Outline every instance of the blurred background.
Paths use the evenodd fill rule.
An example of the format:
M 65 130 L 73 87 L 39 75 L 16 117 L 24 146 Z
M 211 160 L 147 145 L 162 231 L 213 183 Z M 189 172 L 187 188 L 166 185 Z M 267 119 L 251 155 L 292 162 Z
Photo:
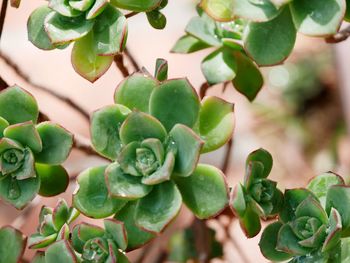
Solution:
M 229 85 L 224 89 L 221 84 L 208 90 L 208 94 L 219 96 L 235 104 L 236 126 L 226 175 L 231 186 L 242 180 L 244 175 L 245 159 L 250 152 L 261 147 L 271 152 L 274 162 L 271 179 L 278 181 L 281 189 L 304 186 L 311 177 L 330 170 L 340 174 L 348 181 L 350 174 L 350 141 L 348 135 L 350 124 L 350 76 L 349 55 L 350 41 L 335 46 L 327 44 L 321 39 L 316 39 L 299 36 L 292 56 L 282 65 L 262 69 L 266 84 L 252 104 Z M 47 93 L 37 90 L 33 84 L 38 84 L 46 87 L 73 100 L 89 113 L 113 102 L 113 94 L 117 85 L 123 78 L 114 63 L 105 75 L 93 85 L 75 73 L 70 63 L 70 48 L 64 50 L 42 51 L 33 46 L 27 39 L 26 22 L 31 12 L 46 1 L 23 1 L 19 9 L 9 8 L 1 41 L 0 73 L 4 80 L 10 84 L 17 84 L 33 93 L 37 99 L 42 111 L 54 121 L 59 123 L 78 136 L 89 139 L 89 123 L 78 113 L 70 108 L 67 104 L 56 99 Z M 195 14 L 196 1 L 184 0 L 169 1 L 168 6 L 164 9 L 168 22 L 165 30 L 157 31 L 149 26 L 145 15 L 139 14 L 129 19 L 129 32 L 127 48 L 138 64 L 153 72 L 156 58 L 166 58 L 169 63 L 169 78 L 187 77 L 197 90 L 204 81 L 200 68 L 200 62 L 210 52 L 206 50 L 188 55 L 172 54 L 168 52 L 179 37 L 183 35 L 186 24 Z M 194 258 L 191 262 L 200 262 L 201 252 L 196 251 L 195 245 L 198 234 L 195 229 L 203 226 L 194 221 L 192 216 L 184 206 L 182 211 L 175 221 L 166 232 L 143 248 L 130 253 L 131 262 L 185 262 L 187 258 Z M 214 231 L 209 230 L 212 262 L 268 262 L 261 255 L 258 247 L 259 237 L 248 240 L 241 231 L 238 222 L 228 213 L 205 223 Z M 30 206 L 20 212 L 0 201 L 0 226 L 10 224 L 20 229 L 27 235 L 33 234 L 38 223 L 38 214 L 42 205 L 54 206 L 58 198 L 47 198 L 37 197 Z M 102 160 L 89 156 L 74 150 L 65 165 L 73 177 L 85 168 L 101 164 Z M 202 157 L 202 161 L 223 168 L 227 147 Z M 66 193 L 61 195 L 71 204 L 71 196 L 76 186 L 73 179 Z M 19 70 L 29 77 L 31 84 L 20 76 L 9 63 L 9 60 L 16 64 Z M 124 59 L 128 69 L 133 72 L 131 61 Z M 28 261 L 34 253 L 28 250 L 24 256 Z M 86 221 L 90 220 L 81 216 L 81 220 Z

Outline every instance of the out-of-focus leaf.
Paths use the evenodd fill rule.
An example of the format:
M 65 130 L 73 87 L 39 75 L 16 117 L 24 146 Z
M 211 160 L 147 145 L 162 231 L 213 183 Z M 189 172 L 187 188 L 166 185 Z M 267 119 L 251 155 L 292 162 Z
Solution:
M 146 13 L 147 17 L 148 20 L 151 26 L 156 29 L 164 29 L 166 25 L 167 21 L 167 20 L 164 14 L 157 10 L 153 10 L 151 11 Z
M 69 176 L 67 172 L 62 165 L 56 165 L 58 166 L 42 164 L 37 163 L 35 166 L 37 175 L 40 177 L 41 182 L 40 187 L 39 194 L 46 197 L 55 196 L 66 191 L 69 183 Z
M 173 47 L 172 46 L 171 52 L 175 53 L 179 53 L 186 54 L 198 51 L 209 47 L 211 46 L 202 41 L 190 35 L 186 35 L 184 36 L 183 36 L 177 41 Z
M 202 0 L 200 4 L 200 6 L 204 9 L 206 13 L 214 19 L 218 21 L 225 22 L 234 20 L 235 17 L 234 12 L 234 0 Z
M 4 227 L 0 228 L 0 262 L 3 263 L 15 263 L 20 262 L 22 256 L 24 252 L 26 245 L 26 239 L 21 232 L 9 226 Z
M 111 4 L 112 4 L 117 7 L 120 8 L 137 12 L 145 12 L 150 11 L 156 8 L 160 5 L 163 0 L 111 0 Z

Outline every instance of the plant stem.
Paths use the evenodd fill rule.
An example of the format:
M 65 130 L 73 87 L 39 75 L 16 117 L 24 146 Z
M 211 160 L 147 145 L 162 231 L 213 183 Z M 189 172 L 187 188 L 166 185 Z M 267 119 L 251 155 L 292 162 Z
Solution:
M 202 100 L 206 95 L 207 90 L 210 88 L 209 84 L 206 82 L 204 82 L 200 87 L 199 91 L 199 95 Z
M 116 65 L 120 71 L 122 73 L 123 77 L 128 77 L 130 74 L 127 68 L 124 64 L 124 58 L 122 54 L 117 54 L 114 58 L 114 63 L 115 61 Z
M 232 154 L 232 148 L 233 144 L 232 137 L 228 142 L 227 144 L 226 151 L 223 164 L 222 169 L 222 170 L 225 175 L 228 171 L 229 166 Z
M 198 262 L 201 263 L 209 263 L 210 261 L 210 256 L 211 252 L 210 241 L 209 243 L 210 238 L 208 228 L 205 221 L 197 218 L 195 218 L 193 224 L 193 228 L 195 239 L 195 245 L 198 255 Z
M 338 43 L 344 41 L 348 38 L 350 37 L 350 26 L 347 27 L 330 37 L 326 38 L 326 42 L 329 43 Z
M 135 58 L 134 57 L 127 48 L 124 51 L 125 56 L 129 59 L 133 66 L 135 70 L 136 71 L 140 71 L 140 67 Z
M 65 103 L 78 112 L 87 120 L 89 120 L 89 113 L 85 111 L 82 107 L 74 102 L 74 101 L 67 97 L 58 93 L 52 89 L 43 86 L 35 83 L 30 79 L 29 75 L 28 75 L 20 68 L 19 67 L 11 58 L 2 53 L 0 53 L 0 57 L 15 73 L 29 84 L 38 90 L 45 92 Z
M 138 12 L 131 12 L 125 15 L 126 18 L 130 18 L 140 13 Z
M 8 0 L 2 0 L 2 4 L 0 16 L 0 41 L 1 39 L 2 33 L 4 25 L 7 9 L 8 4 Z

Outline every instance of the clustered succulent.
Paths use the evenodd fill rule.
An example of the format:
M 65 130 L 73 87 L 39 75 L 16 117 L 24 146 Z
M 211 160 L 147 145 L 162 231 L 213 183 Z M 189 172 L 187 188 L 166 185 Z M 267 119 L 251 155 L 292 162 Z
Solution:
M 93 113 L 91 120 L 91 135 L 93 146 L 97 152 L 113 161 L 111 165 L 91 168 L 80 174 L 78 178 L 79 187 L 73 197 L 74 206 L 88 217 L 104 218 L 113 214 L 119 220 L 123 221 L 127 220 L 126 227 L 132 247 L 138 246 L 154 236 L 148 233 L 136 235 L 129 225 L 133 225 L 141 232 L 160 233 L 178 213 L 183 201 L 198 218 L 207 218 L 215 215 L 225 208 L 228 203 L 228 190 L 224 176 L 220 170 L 215 167 L 198 163 L 200 154 L 218 149 L 230 138 L 234 128 L 233 109 L 231 104 L 215 97 L 207 97 L 201 102 L 187 79 L 176 79 L 166 80 L 168 66 L 164 60 L 158 60 L 156 68 L 156 79 L 145 71 L 133 74 L 124 80 L 118 87 L 115 94 L 115 104 L 103 108 Z M 98 184 L 98 188 L 91 187 Z
M 249 237 L 253 237 L 260 232 L 261 228 L 260 218 L 267 219 L 277 215 L 283 204 L 283 193 L 276 187 L 277 183 L 268 179 L 267 178 L 272 168 L 273 160 L 269 152 L 263 149 L 258 149 L 249 155 L 246 162 L 246 172 L 243 185 L 241 184 L 237 185 L 232 193 L 231 206 L 234 213 L 238 218 L 241 226 L 248 238 Z
M 214 85 L 219 83 L 231 81 L 236 90 L 243 94 L 251 101 L 256 97 L 263 85 L 263 78 L 258 68 L 255 64 L 247 55 L 240 43 L 244 29 L 246 24 L 245 20 L 239 19 L 229 22 L 218 22 L 214 20 L 209 16 L 199 7 L 197 9 L 198 15 L 190 20 L 185 29 L 186 34 L 179 39 L 174 46 L 171 51 L 175 53 L 182 53 L 186 54 L 213 47 L 216 48 L 202 61 L 201 68 L 203 73 L 209 85 Z
M 28 20 L 28 38 L 35 46 L 43 50 L 62 49 L 66 48 L 70 43 L 74 42 L 74 46 L 72 52 L 72 63 L 76 72 L 88 80 L 94 82 L 106 72 L 114 60 L 114 56 L 123 52 L 126 43 L 128 30 L 126 17 L 118 8 L 126 9 L 137 12 L 145 12 L 150 23 L 153 27 L 161 29 L 165 27 L 166 23 L 166 17 L 159 11 L 167 5 L 167 0 L 128 1 L 120 0 L 49 0 L 48 6 L 42 6 L 33 11 Z
M 38 106 L 34 98 L 29 93 L 17 86 L 13 86 L 3 90 L 0 94 L 0 199 L 11 204 L 18 209 L 22 209 L 38 194 L 45 196 L 53 196 L 65 191 L 68 184 L 68 175 L 64 168 L 60 165 L 67 159 L 73 144 L 73 135 L 57 124 L 50 122 L 37 123 L 39 114 Z

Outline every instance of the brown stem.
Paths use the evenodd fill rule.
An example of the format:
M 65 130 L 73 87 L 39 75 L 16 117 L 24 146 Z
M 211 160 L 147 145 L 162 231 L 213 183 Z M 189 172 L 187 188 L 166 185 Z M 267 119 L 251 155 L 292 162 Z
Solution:
M 122 73 L 123 77 L 128 77 L 130 74 L 127 68 L 124 64 L 124 59 L 122 54 L 118 54 L 114 57 L 114 61 L 116 65 L 120 71 Z
M 1 39 L 1 38 L 3 30 L 5 20 L 7 9 L 8 4 L 8 0 L 2 0 L 2 5 L 0 15 L 0 41 Z
M 199 95 L 202 100 L 206 95 L 207 90 L 211 87 L 210 86 L 207 82 L 204 82 L 200 87 L 199 91 Z
M 129 59 L 135 70 L 136 71 L 140 71 L 140 67 L 135 58 L 134 57 L 127 48 L 124 51 L 125 56 Z
M 222 168 L 223 173 L 226 174 L 228 171 L 229 166 L 231 158 L 232 153 L 232 149 L 233 143 L 232 139 L 230 139 L 227 144 L 225 156 Z
M 338 43 L 344 41 L 348 38 L 349 38 L 350 34 L 350 26 L 347 27 L 330 37 L 326 38 L 326 42 L 329 43 Z
M 69 98 L 65 96 L 58 93 L 52 89 L 43 86 L 35 83 L 30 79 L 29 75 L 28 75 L 24 72 L 23 71 L 11 58 L 2 53 L 0 53 L 0 57 L 15 73 L 29 84 L 35 88 L 39 90 L 47 93 L 65 103 L 81 114 L 86 120 L 89 120 L 89 113 L 84 110 L 81 106 L 77 104 Z
M 210 261 L 211 248 L 210 243 L 210 234 L 207 226 L 205 221 L 195 218 L 192 226 L 194 231 L 195 241 L 195 245 L 198 255 L 198 262 L 201 263 L 209 263 Z
M 138 12 L 131 12 L 125 15 L 126 18 L 130 18 L 140 13 Z

